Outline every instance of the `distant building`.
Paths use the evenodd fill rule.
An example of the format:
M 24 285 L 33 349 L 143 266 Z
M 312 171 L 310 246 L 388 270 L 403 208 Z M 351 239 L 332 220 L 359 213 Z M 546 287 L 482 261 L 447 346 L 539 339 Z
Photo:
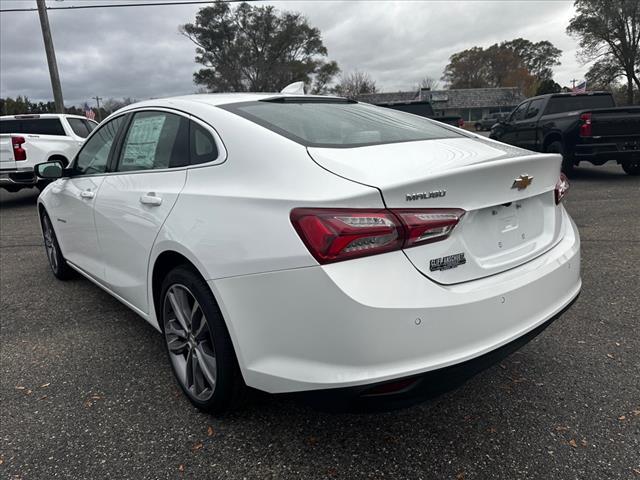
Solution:
M 365 94 L 357 96 L 357 100 L 378 105 L 390 105 L 398 103 L 429 102 L 434 110 L 435 116 L 460 116 L 466 121 L 474 121 L 493 113 L 510 112 L 522 101 L 526 98 L 518 87 L 501 87 L 499 88 L 457 89 L 447 90 L 434 90 L 422 89 L 418 91 L 385 93 Z

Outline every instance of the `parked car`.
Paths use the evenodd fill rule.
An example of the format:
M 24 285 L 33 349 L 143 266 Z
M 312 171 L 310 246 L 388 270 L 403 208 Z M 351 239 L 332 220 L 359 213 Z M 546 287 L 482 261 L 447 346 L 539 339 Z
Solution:
M 434 111 L 430 102 L 422 100 L 421 101 L 398 102 L 378 104 L 378 106 L 384 107 L 417 115 L 437 121 L 442 123 L 461 128 L 464 126 L 464 121 L 461 116 L 457 115 L 449 116 L 437 116 Z
M 57 114 L 30 114 L 24 115 L 0 116 L 0 187 L 12 192 L 36 186 L 42 187 L 34 173 L 34 166 L 39 163 L 51 160 L 58 160 L 66 167 L 78 151 L 84 140 L 95 127 L 97 123 L 80 116 Z
M 563 157 L 563 170 L 569 174 L 573 172 L 574 167 L 585 161 L 599 166 L 613 159 L 630 175 L 640 175 L 640 107 L 616 107 L 613 96 L 606 92 L 589 92 L 587 93 L 573 93 L 551 94 L 533 97 L 518 105 L 507 120 L 493 127 L 490 136 L 497 140 L 531 150 L 542 152 L 560 153 Z
M 476 131 L 483 131 L 490 130 L 492 126 L 506 119 L 509 115 L 509 113 L 495 113 L 484 117 L 481 120 L 477 121 L 474 125 Z
M 108 118 L 92 133 L 68 168 L 56 160 L 37 165 L 38 176 L 54 181 L 39 195 L 38 206 L 48 260 L 55 276 L 64 280 L 75 270 L 114 296 L 163 333 L 173 371 L 184 393 L 196 407 L 217 413 L 236 405 L 247 386 L 271 393 L 298 393 L 326 408 L 385 408 L 403 406 L 448 390 L 532 339 L 573 302 L 581 288 L 579 235 L 562 202 L 569 185 L 560 173 L 561 156 L 528 152 L 409 114 L 335 97 L 248 93 L 186 96 L 131 104 Z

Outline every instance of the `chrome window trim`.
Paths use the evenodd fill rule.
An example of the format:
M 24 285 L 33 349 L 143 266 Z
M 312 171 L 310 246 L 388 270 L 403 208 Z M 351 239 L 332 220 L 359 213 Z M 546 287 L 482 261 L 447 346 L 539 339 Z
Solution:
M 164 107 L 145 106 L 136 108 L 128 109 L 106 119 L 110 122 L 123 115 L 139 113 L 139 112 L 158 111 L 175 114 L 186 118 L 197 123 L 211 134 L 218 150 L 218 154 L 217 158 L 209 162 L 195 165 L 187 165 L 179 167 L 156 169 L 136 170 L 121 172 L 106 172 L 94 174 L 83 175 L 81 174 L 63 178 L 71 178 L 102 177 L 118 175 L 140 174 L 160 172 L 178 171 L 215 166 L 222 164 L 227 161 L 228 155 L 227 150 L 220 136 L 215 128 L 200 118 L 181 110 Z M 96 127 L 85 140 L 87 142 L 100 127 Z

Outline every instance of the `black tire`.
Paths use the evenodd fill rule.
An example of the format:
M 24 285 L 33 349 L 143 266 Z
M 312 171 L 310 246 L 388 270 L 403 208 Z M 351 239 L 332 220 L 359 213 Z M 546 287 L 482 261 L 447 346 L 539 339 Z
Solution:
M 46 255 L 53 274 L 60 280 L 66 280 L 73 277 L 73 270 L 70 268 L 62 254 L 51 220 L 47 213 L 43 210 L 41 217 L 41 222 Z
M 569 178 L 575 174 L 575 167 L 574 163 L 572 159 L 564 155 L 564 149 L 562 143 L 559 141 L 555 141 L 547 146 L 546 151 L 548 153 L 558 153 L 563 156 L 562 163 L 562 170 Z
M 230 336 L 216 301 L 209 287 L 199 275 L 187 266 L 179 266 L 169 272 L 164 279 L 158 308 L 160 321 L 171 366 L 178 384 L 191 403 L 199 409 L 209 413 L 220 414 L 242 407 L 247 397 L 247 388 L 244 384 Z M 191 312 L 186 329 L 175 312 L 180 309 L 180 305 L 189 305 L 184 311 Z M 199 304 L 199 314 L 194 302 Z
M 637 176 L 640 175 L 640 160 L 639 160 L 629 163 L 623 163 L 622 166 L 623 170 L 629 175 L 633 176 Z

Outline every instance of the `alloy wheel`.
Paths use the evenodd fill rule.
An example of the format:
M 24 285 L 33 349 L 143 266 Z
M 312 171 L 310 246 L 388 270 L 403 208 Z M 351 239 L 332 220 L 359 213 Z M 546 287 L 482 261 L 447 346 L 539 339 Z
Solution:
M 214 343 L 210 329 L 202 308 L 190 290 L 185 285 L 175 284 L 167 289 L 165 296 L 163 309 L 164 333 L 171 361 L 177 376 L 183 387 L 187 391 L 198 401 L 208 401 L 214 393 L 217 377 L 217 366 Z
M 45 246 L 46 253 L 51 267 L 54 272 L 58 272 L 58 255 L 57 248 L 55 240 L 55 234 L 49 218 L 47 215 L 44 215 L 43 220 L 43 234 Z

